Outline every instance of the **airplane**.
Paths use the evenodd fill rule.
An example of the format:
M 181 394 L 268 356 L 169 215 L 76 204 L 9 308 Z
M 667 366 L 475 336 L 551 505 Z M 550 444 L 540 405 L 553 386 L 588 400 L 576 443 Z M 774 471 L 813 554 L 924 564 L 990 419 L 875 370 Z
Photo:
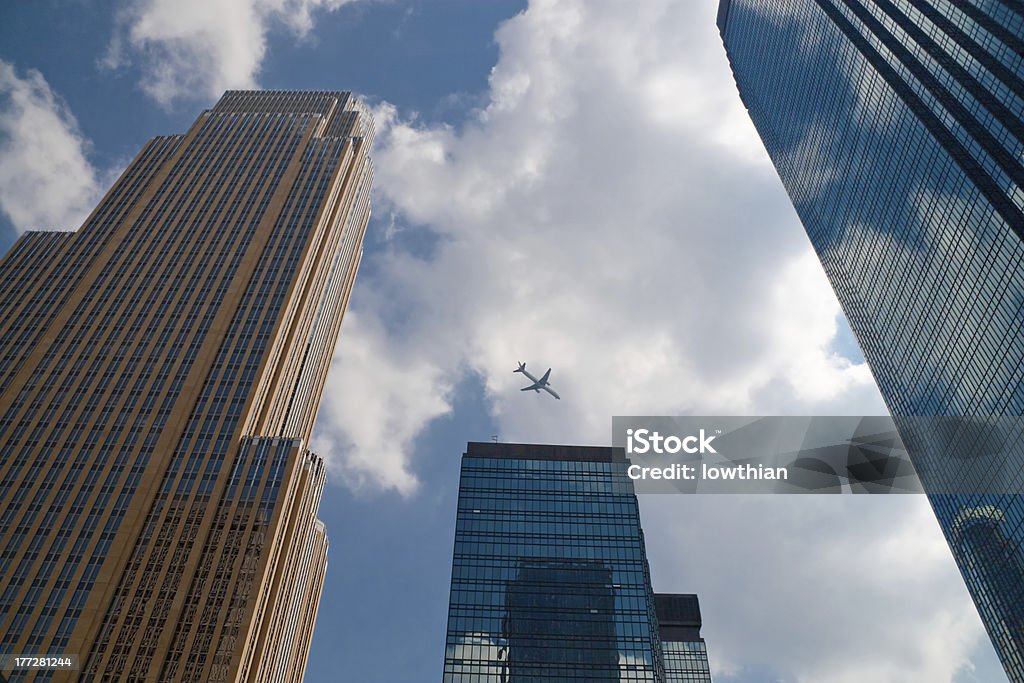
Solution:
M 542 389 L 556 398 L 560 400 L 560 396 L 555 391 L 551 389 L 548 381 L 551 371 L 550 367 L 539 380 L 526 370 L 526 364 L 523 362 L 519 362 L 518 367 L 514 372 L 518 372 L 523 374 L 534 383 L 532 385 L 521 389 L 521 391 L 527 391 L 532 390 L 539 394 Z

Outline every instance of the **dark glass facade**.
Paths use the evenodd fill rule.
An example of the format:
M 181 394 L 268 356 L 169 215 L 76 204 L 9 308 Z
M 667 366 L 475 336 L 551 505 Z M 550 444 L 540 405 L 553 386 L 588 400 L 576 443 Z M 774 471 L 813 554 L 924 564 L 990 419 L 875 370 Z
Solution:
M 462 461 L 443 680 L 447 683 L 516 683 L 543 681 L 664 681 L 655 611 L 637 503 L 621 449 L 590 447 L 470 443 Z
M 946 415 L 991 418 L 1024 415 L 1024 41 L 1024 5 L 1006 0 L 723 0 L 717 21 L 742 97 L 830 279 L 890 410 L 897 417 Z M 998 489 L 985 485 L 990 462 L 974 456 L 969 439 L 952 448 L 933 432 L 906 437 L 912 458 L 930 472 L 921 478 L 961 571 L 1011 681 L 1024 683 L 1024 585 L 1021 570 L 1024 553 L 1024 464 L 1019 426 L 1005 430 L 1004 469 L 1011 473 Z M 980 482 L 975 493 L 948 490 L 940 483 L 960 479 Z
M 698 596 L 691 594 L 654 594 L 666 683 L 712 683 L 705 643 L 700 634 L 702 624 Z

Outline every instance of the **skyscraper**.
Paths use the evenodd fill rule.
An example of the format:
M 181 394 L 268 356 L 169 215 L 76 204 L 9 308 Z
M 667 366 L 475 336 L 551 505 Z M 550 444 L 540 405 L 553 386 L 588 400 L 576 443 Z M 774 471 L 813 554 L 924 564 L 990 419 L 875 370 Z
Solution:
M 656 614 L 638 508 L 622 448 L 492 443 L 469 443 L 462 459 L 443 681 L 447 683 L 521 683 L 549 678 L 564 681 L 665 681 Z
M 326 565 L 327 537 L 316 512 L 324 482 L 323 462 L 307 448 L 331 357 L 357 269 L 369 210 L 371 119 L 366 109 L 345 92 L 229 92 L 184 133 L 149 141 L 77 232 L 25 234 L 0 263 L 0 656 L 41 654 L 78 659 L 72 670 L 13 670 L 12 680 L 163 681 L 299 681 L 302 677 Z
M 1024 8 L 1004 0 L 721 0 L 718 23 L 742 97 L 828 275 L 884 397 L 901 428 L 923 423 L 898 418 L 921 416 L 963 416 L 1002 430 L 1001 462 L 979 456 L 975 439 L 963 438 L 951 448 L 935 430 L 922 429 L 905 440 L 945 535 L 1011 681 L 1024 682 L 1024 629 L 1020 611 L 1024 596 L 1024 456 L 1019 419 L 1024 413 L 1024 40 Z M 988 470 L 1001 468 L 1006 477 L 996 487 Z M 971 483 L 960 491 L 948 484 L 959 480 Z
M 699 635 L 702 623 L 698 598 L 692 594 L 658 594 L 654 595 L 656 612 L 658 620 L 666 683 L 712 683 L 704 639 Z

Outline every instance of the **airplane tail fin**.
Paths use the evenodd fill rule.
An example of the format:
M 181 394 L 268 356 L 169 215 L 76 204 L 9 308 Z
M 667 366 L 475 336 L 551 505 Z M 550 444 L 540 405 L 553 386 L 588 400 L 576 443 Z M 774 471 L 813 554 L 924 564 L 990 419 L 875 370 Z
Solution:
M 525 372 L 525 368 L 526 366 L 525 362 L 518 362 L 518 368 L 513 372 Z

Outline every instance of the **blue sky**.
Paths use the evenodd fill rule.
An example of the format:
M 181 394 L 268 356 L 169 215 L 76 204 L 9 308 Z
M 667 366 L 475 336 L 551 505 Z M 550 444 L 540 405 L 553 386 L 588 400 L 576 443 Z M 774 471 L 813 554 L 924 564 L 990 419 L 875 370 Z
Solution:
M 8 2 L 0 11 L 0 248 L 28 228 L 74 228 L 116 174 L 148 137 L 181 131 L 227 87 L 352 88 L 375 108 L 378 126 L 374 210 L 363 265 L 339 344 L 314 442 L 332 469 L 321 512 L 331 537 L 330 565 L 306 680 L 397 683 L 438 679 L 442 662 L 459 460 L 467 440 L 607 443 L 612 414 L 876 414 L 884 408 L 808 242 L 736 96 L 714 26 L 714 2 L 582 0 L 219 0 Z M 700 593 L 710 655 L 718 681 L 953 681 L 960 683 L 1004 680 L 927 504 L 918 498 L 646 497 L 640 500 L 656 590 Z M 554 367 L 552 379 L 565 400 L 558 403 L 518 392 L 517 360 Z

